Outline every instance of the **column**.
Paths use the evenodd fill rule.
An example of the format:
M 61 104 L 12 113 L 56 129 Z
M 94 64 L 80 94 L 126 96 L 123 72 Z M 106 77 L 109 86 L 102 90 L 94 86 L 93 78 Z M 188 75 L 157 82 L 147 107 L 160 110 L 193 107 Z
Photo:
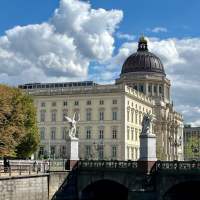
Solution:
M 146 81 L 145 84 L 145 94 L 148 96 L 149 95 L 148 86 L 149 85 Z
M 159 84 L 157 84 L 157 96 L 159 97 L 160 96 L 159 93 Z
M 152 90 L 152 96 L 156 96 L 154 94 L 154 84 L 151 85 L 152 89 L 151 92 Z

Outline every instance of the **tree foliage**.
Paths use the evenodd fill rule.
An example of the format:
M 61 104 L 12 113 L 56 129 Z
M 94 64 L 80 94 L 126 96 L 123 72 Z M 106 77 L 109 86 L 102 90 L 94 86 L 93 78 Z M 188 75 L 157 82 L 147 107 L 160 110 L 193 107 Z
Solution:
M 31 155 L 36 149 L 39 142 L 39 138 L 37 125 L 36 118 L 36 111 L 33 104 L 33 101 L 30 96 L 21 92 L 19 89 L 10 87 L 4 85 L 0 85 L 0 156 L 8 156 L 27 157 Z
M 199 160 L 200 158 L 200 137 L 196 136 L 192 136 L 194 137 L 190 137 L 187 142 L 186 145 L 185 150 L 185 154 L 186 158 L 192 160 L 190 159 L 195 159 Z

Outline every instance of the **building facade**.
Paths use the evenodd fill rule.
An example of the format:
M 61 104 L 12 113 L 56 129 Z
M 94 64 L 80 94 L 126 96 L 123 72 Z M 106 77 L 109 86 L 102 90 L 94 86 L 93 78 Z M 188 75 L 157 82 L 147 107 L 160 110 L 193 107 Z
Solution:
M 158 159 L 171 160 L 179 160 L 183 159 L 183 119 L 181 114 L 177 113 L 174 109 L 170 99 L 170 82 L 166 77 L 163 65 L 159 58 L 148 51 L 147 42 L 142 36 L 138 44 L 138 48 L 137 52 L 128 57 L 122 67 L 120 78 L 116 79 L 116 83 L 111 85 L 99 85 L 92 82 L 56 83 L 45 84 L 37 83 L 18 86 L 33 96 L 37 110 L 38 125 L 40 129 L 41 143 L 37 156 L 50 155 L 57 157 L 65 157 L 66 149 L 66 141 L 68 126 L 65 120 L 64 115 L 72 117 L 74 112 L 79 113 L 81 118 L 77 132 L 80 141 L 79 150 L 80 158 L 97 159 L 102 159 L 137 160 L 139 157 L 139 137 L 141 130 L 141 124 L 144 113 L 150 113 L 154 115 L 156 119 L 151 131 L 155 133 L 157 137 L 157 155 Z
M 185 125 L 184 128 L 184 160 L 200 160 L 200 127 L 193 127 L 190 125 Z

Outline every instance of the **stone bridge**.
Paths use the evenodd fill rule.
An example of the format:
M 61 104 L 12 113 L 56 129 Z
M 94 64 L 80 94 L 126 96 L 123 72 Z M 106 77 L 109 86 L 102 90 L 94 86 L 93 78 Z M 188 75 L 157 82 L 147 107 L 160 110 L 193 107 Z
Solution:
M 156 161 L 148 174 L 141 165 L 145 165 L 139 161 L 86 161 L 79 161 L 75 166 L 53 197 L 52 200 L 101 200 L 167 200 L 171 200 L 200 199 L 200 162 L 194 161 L 189 162 L 183 161 L 175 161 L 171 162 L 163 161 Z

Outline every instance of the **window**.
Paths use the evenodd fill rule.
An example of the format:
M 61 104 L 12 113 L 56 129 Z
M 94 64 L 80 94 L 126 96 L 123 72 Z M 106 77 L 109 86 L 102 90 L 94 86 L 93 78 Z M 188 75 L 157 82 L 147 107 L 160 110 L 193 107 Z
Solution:
M 91 105 L 91 100 L 88 100 L 87 103 L 87 105 Z
M 55 107 L 56 106 L 56 102 L 52 102 L 52 106 Z
M 86 119 L 87 121 L 91 121 L 91 109 L 87 109 L 86 112 Z
M 85 148 L 86 154 L 86 158 L 90 158 L 91 154 L 91 146 L 90 145 L 86 145 Z
M 74 109 L 75 119 L 76 121 L 80 120 L 80 110 L 78 109 Z
M 60 155 L 63 159 L 66 154 L 66 145 L 65 147 L 64 145 L 60 147 Z
M 42 145 L 39 149 L 39 157 L 42 155 L 44 155 L 44 147 Z
M 118 147 L 114 146 L 112 148 L 112 158 L 117 158 L 117 148 Z
M 134 149 L 135 148 L 131 147 L 131 158 L 134 159 Z
M 151 93 L 152 91 L 152 85 L 150 85 L 152 84 L 148 85 L 148 92 Z
M 104 120 L 104 111 L 100 111 L 99 116 L 99 120 Z
M 63 106 L 67 106 L 67 101 L 64 101 L 63 104 Z
M 157 93 L 157 85 L 154 85 L 154 93 Z
M 80 105 L 79 104 L 79 101 L 75 101 L 74 104 L 76 106 Z
M 55 140 L 56 138 L 56 129 L 57 128 L 53 127 L 51 129 L 51 140 Z
M 45 122 L 45 115 L 46 111 L 45 110 L 41 110 L 40 113 L 40 122 Z
M 99 139 L 103 139 L 104 137 L 104 131 L 105 130 L 101 129 L 99 131 Z
M 43 140 L 45 139 L 45 128 L 43 127 L 41 128 L 40 129 L 40 139 Z
M 68 120 L 64 117 L 67 116 L 68 112 L 65 108 L 63 111 L 63 116 L 62 114 L 63 121 L 67 121 Z
M 159 88 L 159 92 L 161 95 L 162 91 L 162 86 L 160 84 Z
M 86 139 L 91 139 L 91 130 L 92 129 L 88 128 L 86 130 Z
M 101 105 L 105 104 L 104 103 L 104 100 L 100 100 L 99 103 Z
M 133 142 L 134 138 L 134 128 L 131 128 L 131 139 Z
M 99 160 L 103 160 L 104 156 L 104 150 L 103 145 L 99 145 L 98 148 Z
M 130 129 L 128 125 L 127 128 L 127 140 L 129 140 Z
M 67 127 L 63 127 L 62 130 L 62 139 L 65 140 L 67 139 L 67 133 L 68 135 Z
M 117 104 L 117 100 L 115 98 L 113 101 L 113 104 Z
M 51 149 L 51 155 L 55 155 L 55 148 L 56 150 L 55 146 L 51 146 L 50 151 Z
M 117 139 L 117 130 L 114 128 L 112 131 L 112 139 Z
M 113 111 L 112 114 L 112 120 L 117 120 L 117 111 Z
M 52 122 L 56 122 L 56 110 L 53 110 L 51 114 L 51 120 Z
M 41 107 L 45 107 L 45 102 L 41 102 Z
M 140 84 L 139 86 L 139 90 L 140 92 L 144 92 L 144 88 L 143 84 Z

